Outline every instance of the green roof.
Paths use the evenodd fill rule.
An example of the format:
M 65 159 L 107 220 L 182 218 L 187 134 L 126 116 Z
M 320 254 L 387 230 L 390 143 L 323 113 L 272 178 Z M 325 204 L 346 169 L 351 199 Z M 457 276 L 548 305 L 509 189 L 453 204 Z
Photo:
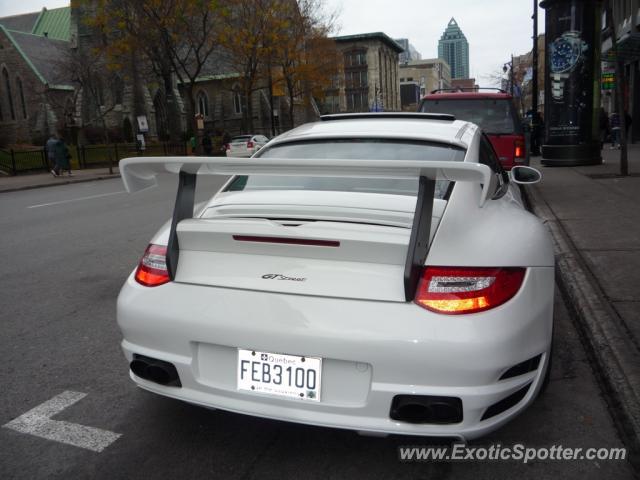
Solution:
M 70 41 L 70 7 L 61 7 L 63 8 L 49 9 L 44 8 L 35 23 L 31 32 L 33 34 L 43 36 L 46 34 L 48 38 L 67 41 Z

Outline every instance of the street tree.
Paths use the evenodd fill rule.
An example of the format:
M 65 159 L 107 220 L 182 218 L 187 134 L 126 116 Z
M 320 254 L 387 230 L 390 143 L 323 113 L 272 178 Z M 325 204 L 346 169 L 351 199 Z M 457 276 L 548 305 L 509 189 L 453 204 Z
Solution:
M 107 144 L 112 141 L 107 120 L 108 116 L 115 110 L 117 102 L 115 97 L 108 89 L 109 82 L 115 82 L 116 77 L 114 72 L 110 72 L 106 83 L 100 68 L 104 61 L 103 55 L 97 52 L 89 53 L 69 50 L 58 60 L 59 68 L 63 68 L 71 74 L 71 79 L 76 87 L 73 98 L 74 109 L 78 108 L 78 102 L 83 110 L 83 125 L 95 127 L 100 133 L 102 143 Z
M 290 127 L 294 127 L 294 108 L 297 101 L 307 104 L 313 98 L 323 99 L 326 90 L 339 70 L 339 57 L 335 42 L 328 37 L 335 27 L 335 14 L 326 13 L 323 0 L 300 0 L 296 2 L 288 2 L 282 11 L 285 21 L 278 36 L 279 40 L 271 51 L 272 65 L 276 65 L 280 74 L 277 80 L 282 83 L 288 99 Z
M 243 129 L 252 133 L 254 129 L 253 118 L 253 105 L 251 99 L 254 92 L 263 88 L 267 80 L 266 75 L 269 69 L 267 64 L 276 43 L 280 41 L 286 20 L 281 14 L 281 10 L 290 0 L 230 0 L 229 16 L 220 33 L 220 42 L 227 52 L 229 68 L 237 75 L 239 85 L 242 95 L 242 109 Z
M 169 118 L 180 118 L 175 113 L 177 103 L 174 95 L 173 74 L 185 91 L 188 109 L 187 117 L 190 130 L 195 132 L 195 120 L 196 106 L 195 93 L 196 83 L 204 68 L 216 62 L 220 36 L 220 30 L 229 12 L 227 0 L 138 0 L 134 2 L 126 0 L 103 0 L 99 5 L 97 14 L 90 22 L 99 27 L 109 39 L 107 50 L 112 66 L 123 66 L 123 59 L 131 52 L 135 50 L 143 53 L 145 59 L 162 80 L 168 105 Z

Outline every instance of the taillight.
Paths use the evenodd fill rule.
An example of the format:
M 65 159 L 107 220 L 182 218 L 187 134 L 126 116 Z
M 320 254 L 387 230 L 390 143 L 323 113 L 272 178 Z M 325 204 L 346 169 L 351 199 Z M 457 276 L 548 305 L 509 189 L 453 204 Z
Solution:
M 525 145 L 523 141 L 521 140 L 515 140 L 514 145 L 514 154 L 515 158 L 525 158 Z
M 231 145 L 229 144 L 225 144 L 225 148 L 226 150 L 230 150 L 231 149 Z
M 165 246 L 150 244 L 147 248 L 139 264 L 135 274 L 135 278 L 137 282 L 145 286 L 152 287 L 161 285 L 166 283 L 170 280 L 166 264 L 166 257 L 167 247 Z
M 521 286 L 527 269 L 514 267 L 500 268 L 450 267 L 435 267 L 431 266 L 424 268 L 415 297 L 415 303 L 424 308 L 438 313 L 449 314 L 464 314 L 481 312 L 498 306 L 505 303 L 517 293 Z
M 254 147 L 254 143 L 252 141 L 248 141 L 247 144 L 247 148 L 250 149 Z

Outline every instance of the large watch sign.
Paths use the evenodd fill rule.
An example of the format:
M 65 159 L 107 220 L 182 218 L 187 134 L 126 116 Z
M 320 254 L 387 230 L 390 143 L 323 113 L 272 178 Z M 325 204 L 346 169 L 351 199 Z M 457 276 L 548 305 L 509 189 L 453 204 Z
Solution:
M 600 161 L 599 145 L 597 141 L 597 118 L 600 91 L 595 80 L 600 78 L 599 68 L 600 32 L 598 28 L 601 9 L 600 0 L 545 0 L 540 5 L 546 9 L 546 27 L 545 104 L 544 112 L 545 122 L 545 143 L 543 147 L 543 163 L 581 164 L 588 163 L 596 163 Z

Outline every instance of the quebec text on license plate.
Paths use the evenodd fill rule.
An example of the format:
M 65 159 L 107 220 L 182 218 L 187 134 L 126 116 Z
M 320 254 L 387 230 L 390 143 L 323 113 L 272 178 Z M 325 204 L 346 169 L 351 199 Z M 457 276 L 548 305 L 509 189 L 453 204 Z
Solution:
M 238 390 L 245 390 L 260 393 L 319 402 L 321 389 L 321 373 L 322 359 L 318 357 L 311 357 L 290 355 L 242 349 L 238 349 L 238 359 L 237 386 Z

